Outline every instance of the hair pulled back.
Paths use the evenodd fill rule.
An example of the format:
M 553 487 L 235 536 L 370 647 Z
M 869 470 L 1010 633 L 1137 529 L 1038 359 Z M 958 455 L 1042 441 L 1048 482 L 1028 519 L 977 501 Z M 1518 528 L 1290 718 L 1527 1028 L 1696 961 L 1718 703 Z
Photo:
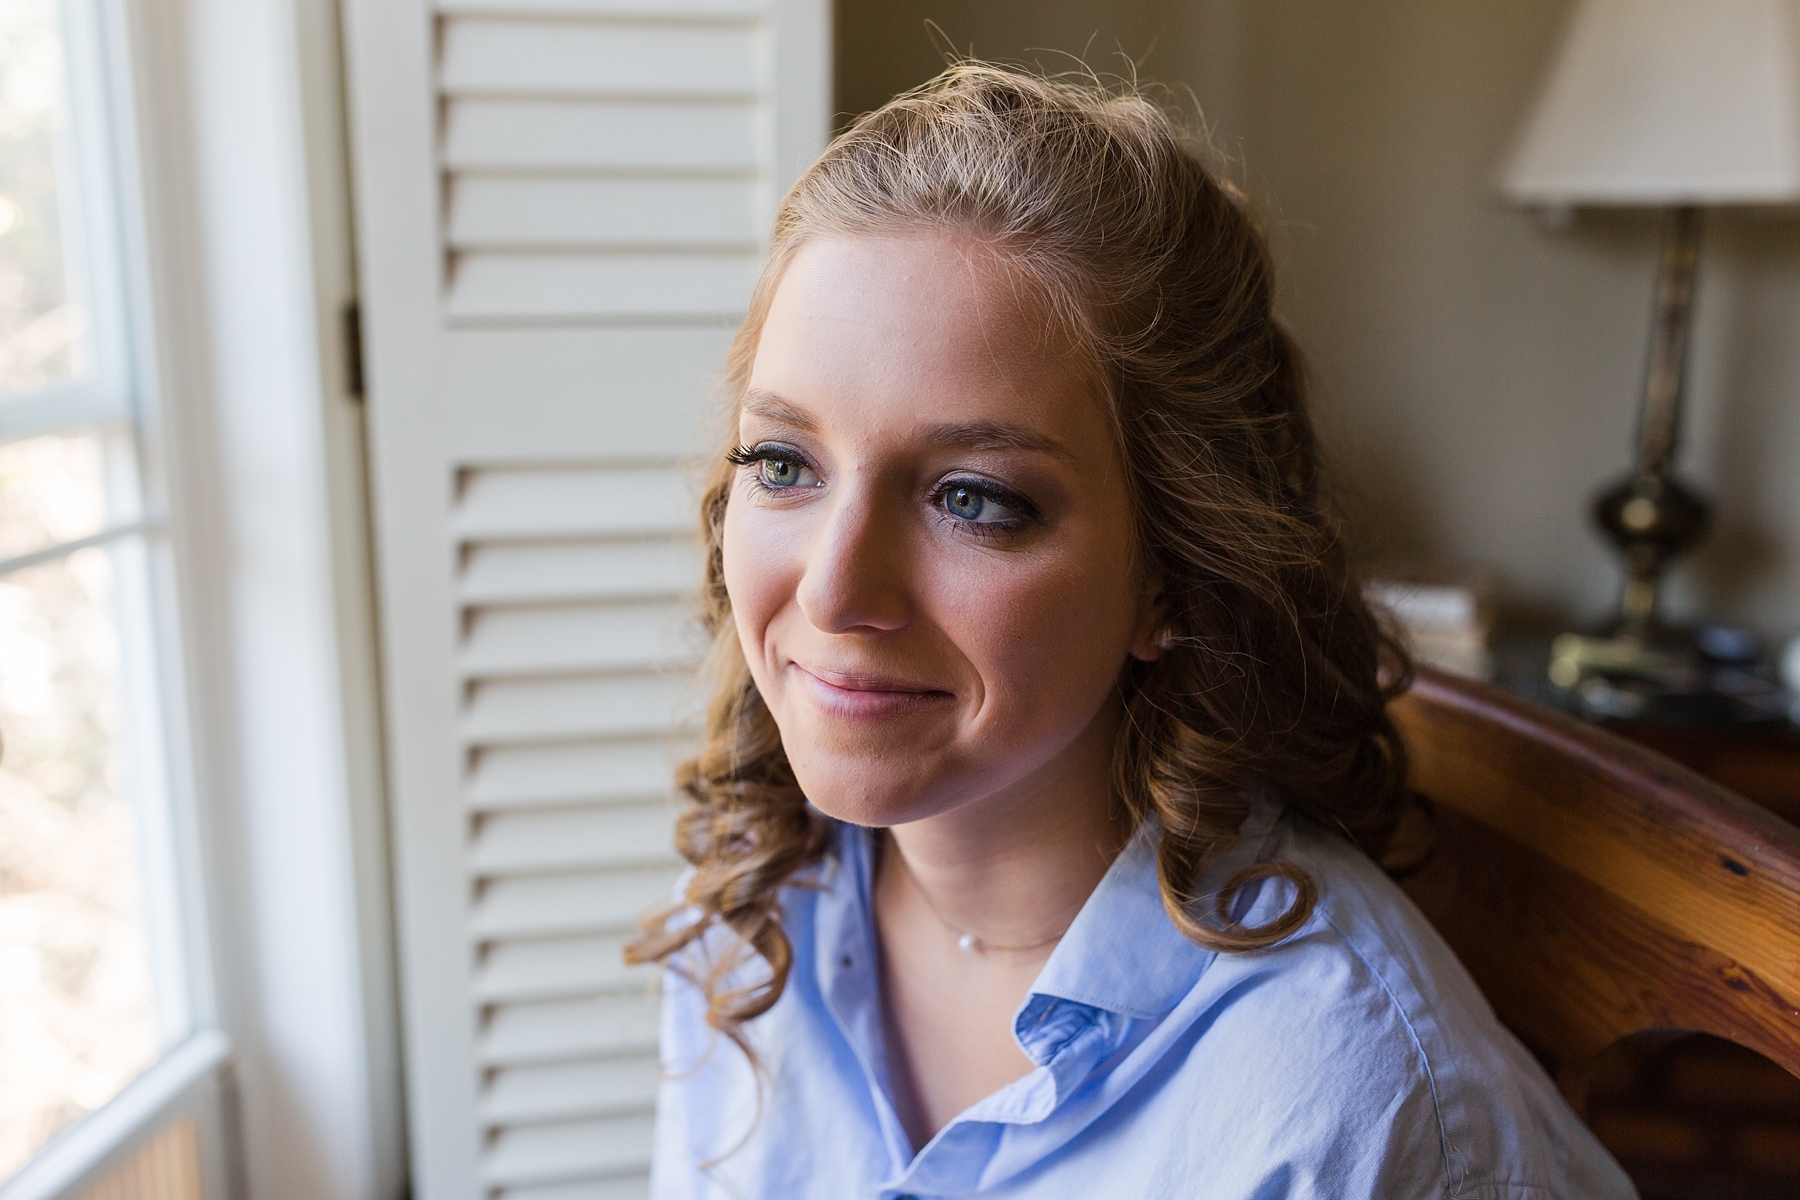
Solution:
M 1273 273 L 1267 246 L 1240 193 L 1208 171 L 1197 148 L 1163 110 L 1137 92 L 965 60 L 858 121 L 833 143 L 784 198 L 750 312 L 730 351 L 726 381 L 733 410 L 742 397 L 771 295 L 796 250 L 812 238 L 952 230 L 982 241 L 1018 270 L 1086 351 L 1109 406 L 1129 478 L 1139 570 L 1164 605 L 1163 656 L 1123 665 L 1113 785 L 1134 819 L 1160 822 L 1159 882 L 1167 914 L 1194 942 L 1223 951 L 1266 947 L 1297 929 L 1316 899 L 1312 882 L 1289 864 L 1265 864 L 1255 875 L 1283 875 L 1297 888 L 1288 912 L 1253 929 L 1208 914 L 1193 891 L 1202 868 L 1233 843 L 1248 810 L 1246 785 L 1268 781 L 1298 810 L 1378 855 L 1402 807 L 1403 752 L 1384 705 L 1408 669 L 1359 594 L 1325 490 L 1297 352 L 1273 314 Z M 743 1045 L 742 1025 L 770 1008 L 783 992 L 793 952 L 781 925 L 780 889 L 827 851 L 830 823 L 808 806 L 738 644 L 722 574 L 721 531 L 734 471 L 721 457 L 704 491 L 704 621 L 714 640 L 709 665 L 715 680 L 703 750 L 677 776 L 690 804 L 678 821 L 677 846 L 694 869 L 681 904 L 652 917 L 628 953 L 636 961 L 664 960 L 720 924 L 735 932 L 739 946 L 697 981 L 709 995 L 709 1021 Z M 747 985 L 725 979 L 753 956 L 767 966 Z M 1250 880 L 1228 882 L 1221 902 Z

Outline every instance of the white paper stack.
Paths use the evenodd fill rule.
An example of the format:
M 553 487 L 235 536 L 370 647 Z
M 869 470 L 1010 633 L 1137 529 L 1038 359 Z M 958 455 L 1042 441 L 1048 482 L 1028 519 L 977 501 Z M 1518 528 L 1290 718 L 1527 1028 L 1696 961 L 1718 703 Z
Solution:
M 1457 581 L 1425 582 L 1402 579 L 1377 579 L 1368 583 L 1364 591 L 1371 604 L 1388 615 L 1418 664 L 1481 680 L 1492 679 L 1494 666 L 1489 647 L 1491 627 L 1491 587 L 1481 578 L 1469 577 Z

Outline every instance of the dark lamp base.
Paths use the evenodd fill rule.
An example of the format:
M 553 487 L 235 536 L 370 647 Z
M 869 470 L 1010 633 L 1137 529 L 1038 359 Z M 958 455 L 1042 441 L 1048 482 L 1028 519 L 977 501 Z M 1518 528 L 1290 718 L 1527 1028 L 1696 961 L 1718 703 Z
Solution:
M 1612 633 L 1648 644 L 1666 640 L 1657 627 L 1657 610 L 1663 574 L 1669 562 L 1703 536 L 1709 519 L 1709 507 L 1699 495 L 1672 477 L 1639 473 L 1603 491 L 1595 500 L 1594 515 L 1598 524 L 1619 549 L 1628 575 L 1622 592 L 1618 620 Z

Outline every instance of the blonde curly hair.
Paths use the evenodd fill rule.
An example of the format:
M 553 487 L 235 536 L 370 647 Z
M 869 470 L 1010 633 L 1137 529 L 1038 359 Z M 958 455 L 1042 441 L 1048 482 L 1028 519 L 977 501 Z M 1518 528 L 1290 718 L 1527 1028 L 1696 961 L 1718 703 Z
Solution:
M 784 197 L 751 309 L 730 350 L 725 384 L 734 417 L 775 288 L 798 248 L 813 238 L 952 229 L 983 240 L 1022 272 L 1086 351 L 1105 395 L 1128 474 L 1138 559 L 1165 611 L 1162 657 L 1123 664 L 1117 694 L 1124 711 L 1113 755 L 1113 786 L 1134 820 L 1159 822 L 1158 877 L 1167 915 L 1195 943 L 1228 952 L 1270 946 L 1300 927 L 1315 904 L 1313 882 L 1291 864 L 1267 863 L 1229 881 L 1210 907 L 1193 894 L 1201 870 L 1237 839 L 1253 781 L 1273 783 L 1293 807 L 1378 855 L 1392 831 L 1403 800 L 1404 754 L 1385 707 L 1409 669 L 1362 599 L 1324 486 L 1297 353 L 1272 311 L 1274 277 L 1265 240 L 1240 193 L 1206 167 L 1204 149 L 1135 86 L 1105 87 L 1091 77 L 1053 78 L 968 60 L 854 122 Z M 709 997 L 709 1022 L 744 1046 L 743 1026 L 780 999 L 792 961 L 779 892 L 827 852 L 831 822 L 808 805 L 739 646 L 722 572 L 721 531 L 735 470 L 721 454 L 706 484 L 701 513 L 706 552 L 704 623 L 714 639 L 708 665 L 714 684 L 703 749 L 677 776 L 690 804 L 677 823 L 677 847 L 694 869 L 680 902 L 652 915 L 627 953 L 632 962 L 663 961 L 720 925 L 733 931 L 738 952 L 717 957 L 697 982 Z M 1289 910 L 1269 924 L 1247 929 L 1225 914 L 1228 898 L 1254 879 L 1281 875 L 1295 886 Z M 735 969 L 757 958 L 764 966 L 747 985 Z

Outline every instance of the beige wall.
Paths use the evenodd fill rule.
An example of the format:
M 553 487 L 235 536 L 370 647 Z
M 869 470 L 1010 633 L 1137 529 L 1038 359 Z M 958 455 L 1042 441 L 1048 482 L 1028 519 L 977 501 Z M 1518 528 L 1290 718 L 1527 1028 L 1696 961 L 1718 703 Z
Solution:
M 1081 53 L 1099 70 L 1123 70 L 1120 48 L 1142 64 L 1144 76 L 1196 95 L 1251 191 L 1275 216 L 1285 312 L 1314 363 L 1320 421 L 1377 554 L 1449 558 L 1493 568 L 1514 614 L 1551 620 L 1596 618 L 1611 602 L 1617 576 L 1586 515 L 1592 490 L 1628 468 L 1659 226 L 1654 214 L 1584 214 L 1569 231 L 1553 232 L 1495 198 L 1491 182 L 1569 8 L 1569 0 L 1201 0 L 1183 4 L 1090 0 L 839 0 L 838 106 L 854 113 L 927 76 L 943 61 L 924 25 L 935 20 L 948 44 L 986 56 L 1068 63 L 1054 51 Z M 1726 213 L 1709 224 L 1682 469 L 1716 501 L 1713 538 L 1678 574 L 1676 607 L 1785 634 L 1800 627 L 1800 218 Z

